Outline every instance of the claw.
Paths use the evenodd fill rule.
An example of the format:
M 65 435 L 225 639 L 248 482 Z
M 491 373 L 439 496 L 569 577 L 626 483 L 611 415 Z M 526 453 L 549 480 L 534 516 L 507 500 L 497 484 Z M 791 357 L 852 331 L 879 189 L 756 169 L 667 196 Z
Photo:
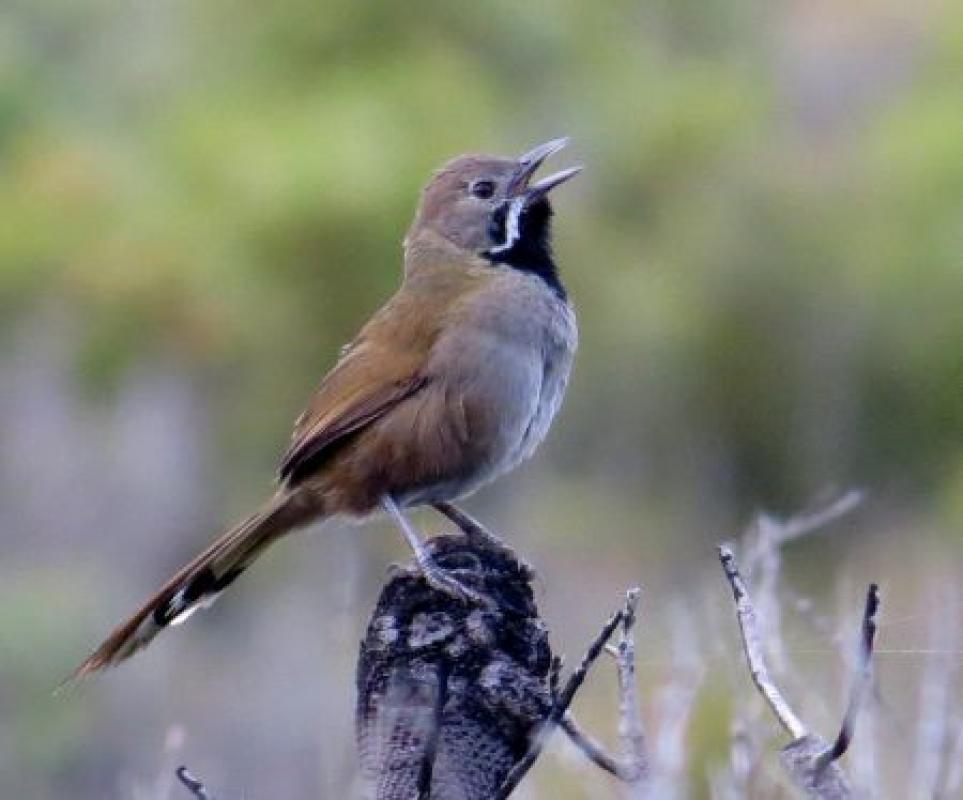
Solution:
M 423 543 L 390 496 L 386 496 L 382 501 L 383 508 L 396 523 L 414 553 L 418 566 L 429 586 L 466 604 L 473 604 L 492 609 L 497 607 L 494 601 L 483 594 L 466 586 L 437 564 L 431 554 L 429 547 Z
M 485 607 L 491 609 L 496 607 L 494 601 L 486 595 L 465 585 L 438 565 L 424 550 L 416 551 L 416 557 L 423 576 L 427 583 L 435 590 L 446 594 L 463 603 Z

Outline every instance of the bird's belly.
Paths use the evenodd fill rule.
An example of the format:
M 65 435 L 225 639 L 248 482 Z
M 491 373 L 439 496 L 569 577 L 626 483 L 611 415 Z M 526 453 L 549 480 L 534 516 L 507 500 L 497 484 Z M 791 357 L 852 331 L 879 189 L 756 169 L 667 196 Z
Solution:
M 506 337 L 503 332 L 476 331 L 460 343 L 455 374 L 449 373 L 449 413 L 464 413 L 462 453 L 458 469 L 432 483 L 415 488 L 404 499 L 410 505 L 459 499 L 512 469 L 532 454 L 545 437 L 563 398 L 571 367 L 575 344 L 574 326 L 564 328 L 562 336 L 550 327 L 526 331 L 526 336 Z
M 454 500 L 468 495 L 520 462 L 526 449 L 523 443 L 532 438 L 535 431 L 534 420 L 543 416 L 539 408 L 540 367 L 532 355 L 525 353 L 490 352 L 481 357 L 479 342 L 474 342 L 475 356 L 466 353 L 462 363 L 475 365 L 460 375 L 447 377 L 445 413 L 448 418 L 446 427 L 451 433 L 446 438 L 446 450 L 455 457 L 444 460 L 447 468 L 438 471 L 429 483 L 411 488 L 403 500 L 409 505 Z

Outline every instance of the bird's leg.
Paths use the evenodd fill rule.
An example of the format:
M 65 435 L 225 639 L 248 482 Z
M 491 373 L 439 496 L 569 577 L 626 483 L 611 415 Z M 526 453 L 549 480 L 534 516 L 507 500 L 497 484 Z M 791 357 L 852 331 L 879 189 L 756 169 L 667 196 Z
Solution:
M 433 503 L 434 508 L 449 519 L 453 523 L 471 540 L 475 540 L 494 549 L 507 550 L 507 545 L 498 537 L 487 529 L 477 520 L 453 504 L 448 502 Z
M 386 495 L 382 500 L 382 506 L 399 528 L 406 541 L 413 551 L 420 570 L 430 586 L 459 600 L 485 606 L 490 605 L 490 601 L 482 594 L 464 585 L 449 574 L 437 564 L 422 541 L 393 498 Z
M 469 542 L 492 551 L 500 552 L 507 555 L 518 564 L 532 577 L 536 575 L 535 570 L 516 553 L 512 548 L 473 517 L 453 504 L 448 502 L 433 503 L 434 508 L 449 519 L 453 523 L 465 534 Z

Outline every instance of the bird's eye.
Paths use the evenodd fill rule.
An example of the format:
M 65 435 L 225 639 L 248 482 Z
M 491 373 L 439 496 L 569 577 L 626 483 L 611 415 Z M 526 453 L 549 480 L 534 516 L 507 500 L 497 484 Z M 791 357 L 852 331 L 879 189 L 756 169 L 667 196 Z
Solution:
M 482 179 L 472 182 L 469 188 L 469 192 L 473 197 L 481 199 L 488 199 L 492 197 L 495 191 L 494 181 Z

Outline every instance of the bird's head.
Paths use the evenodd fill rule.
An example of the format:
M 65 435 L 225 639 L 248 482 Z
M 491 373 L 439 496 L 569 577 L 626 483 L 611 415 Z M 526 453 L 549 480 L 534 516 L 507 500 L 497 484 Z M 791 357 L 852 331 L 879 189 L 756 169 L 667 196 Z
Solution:
M 529 263 L 542 257 L 550 259 L 549 226 L 551 214 L 548 193 L 577 174 L 581 167 L 565 169 L 533 183 L 533 176 L 543 162 L 566 145 L 567 139 L 561 137 L 534 148 L 517 159 L 480 155 L 465 155 L 452 160 L 436 174 L 424 190 L 420 206 L 407 238 L 409 243 L 426 231 L 439 235 L 460 249 L 493 262 L 538 271 Z

